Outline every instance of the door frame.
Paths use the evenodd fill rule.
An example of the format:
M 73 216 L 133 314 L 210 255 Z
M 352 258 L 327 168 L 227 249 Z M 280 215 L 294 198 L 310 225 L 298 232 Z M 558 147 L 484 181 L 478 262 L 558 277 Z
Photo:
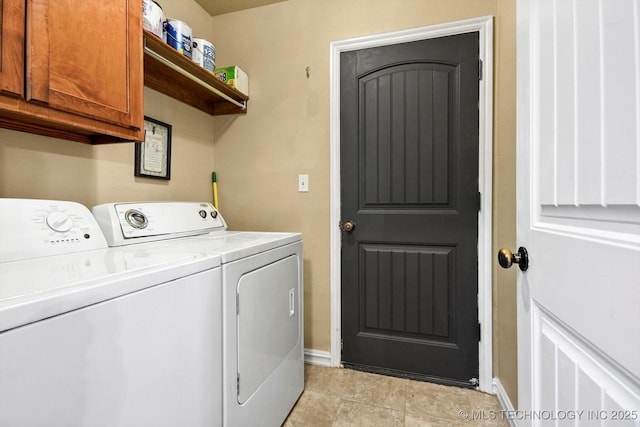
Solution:
M 339 226 L 341 208 L 340 187 L 340 53 L 350 51 L 422 40 L 479 31 L 479 57 L 482 61 L 483 69 L 483 78 L 479 82 L 479 171 L 478 182 L 481 195 L 481 209 L 478 216 L 478 320 L 481 325 L 481 340 L 479 344 L 479 390 L 487 392 L 493 392 L 492 353 L 492 169 L 493 115 L 493 16 L 485 16 L 476 18 L 331 42 L 330 47 L 330 248 L 331 334 L 330 366 L 336 367 L 341 365 L 341 233 Z

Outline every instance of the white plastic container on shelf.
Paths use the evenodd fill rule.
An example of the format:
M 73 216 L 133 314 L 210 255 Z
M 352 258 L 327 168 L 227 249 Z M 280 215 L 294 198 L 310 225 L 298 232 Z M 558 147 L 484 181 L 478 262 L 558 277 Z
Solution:
M 167 43 L 190 60 L 192 57 L 192 29 L 187 24 L 182 21 L 171 19 L 166 20 L 166 27 Z
M 216 71 L 215 70 L 215 47 L 212 43 L 205 39 L 201 38 L 192 38 L 192 60 L 199 65 L 204 68 L 212 72 Z
M 143 28 L 151 32 L 164 41 L 165 40 L 164 29 L 164 23 L 165 19 L 162 7 L 154 0 L 143 0 Z

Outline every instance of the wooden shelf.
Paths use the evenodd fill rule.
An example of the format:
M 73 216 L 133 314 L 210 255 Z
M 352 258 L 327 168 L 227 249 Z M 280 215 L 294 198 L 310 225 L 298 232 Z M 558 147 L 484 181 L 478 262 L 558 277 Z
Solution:
M 221 81 L 211 72 L 201 67 L 184 56 L 150 32 L 144 29 L 144 85 L 205 112 L 212 115 L 237 114 L 245 114 L 249 97 Z

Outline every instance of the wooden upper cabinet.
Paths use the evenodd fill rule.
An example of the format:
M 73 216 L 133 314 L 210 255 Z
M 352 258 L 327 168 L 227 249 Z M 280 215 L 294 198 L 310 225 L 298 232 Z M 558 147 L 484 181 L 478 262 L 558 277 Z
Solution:
M 136 127 L 140 125 L 138 118 L 142 113 L 140 103 L 130 103 L 131 95 L 138 96 L 143 84 L 142 71 L 141 12 L 140 1 L 102 0 L 96 8 L 96 2 L 71 0 L 30 0 L 29 5 L 27 27 L 27 100 L 40 101 L 52 107 L 127 127 Z
M 23 95 L 24 83 L 24 27 L 25 5 L 24 0 L 0 0 L 0 93 L 10 95 L 21 97 Z
M 20 22 L 18 12 L 13 12 L 14 3 L 25 4 L 24 0 L 0 0 L 2 4 L 2 65 L 0 77 L 3 94 L 11 91 L 5 88 L 13 79 L 6 76 L 9 72 L 21 75 L 20 88 L 22 92 L 20 100 L 12 100 L 7 96 L 0 96 L 0 126 L 90 143 L 116 142 L 143 139 L 143 61 L 141 0 L 107 0 L 85 2 L 74 0 L 27 0 Z M 14 55 L 21 44 L 23 63 L 13 71 L 5 67 L 5 56 Z M 20 23 L 23 34 L 22 40 L 6 27 L 8 21 Z

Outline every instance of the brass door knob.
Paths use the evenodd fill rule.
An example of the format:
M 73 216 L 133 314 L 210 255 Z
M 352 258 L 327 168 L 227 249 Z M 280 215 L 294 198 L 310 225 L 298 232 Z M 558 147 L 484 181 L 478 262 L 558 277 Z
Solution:
M 355 227 L 355 223 L 351 221 L 346 221 L 341 224 L 341 229 L 345 232 L 349 233 L 353 231 Z
M 510 268 L 514 264 L 518 264 L 520 270 L 524 272 L 527 271 L 529 263 L 528 253 L 525 247 L 520 247 L 517 253 L 513 254 L 509 249 L 503 248 L 498 252 L 498 261 L 501 267 L 506 269 Z

